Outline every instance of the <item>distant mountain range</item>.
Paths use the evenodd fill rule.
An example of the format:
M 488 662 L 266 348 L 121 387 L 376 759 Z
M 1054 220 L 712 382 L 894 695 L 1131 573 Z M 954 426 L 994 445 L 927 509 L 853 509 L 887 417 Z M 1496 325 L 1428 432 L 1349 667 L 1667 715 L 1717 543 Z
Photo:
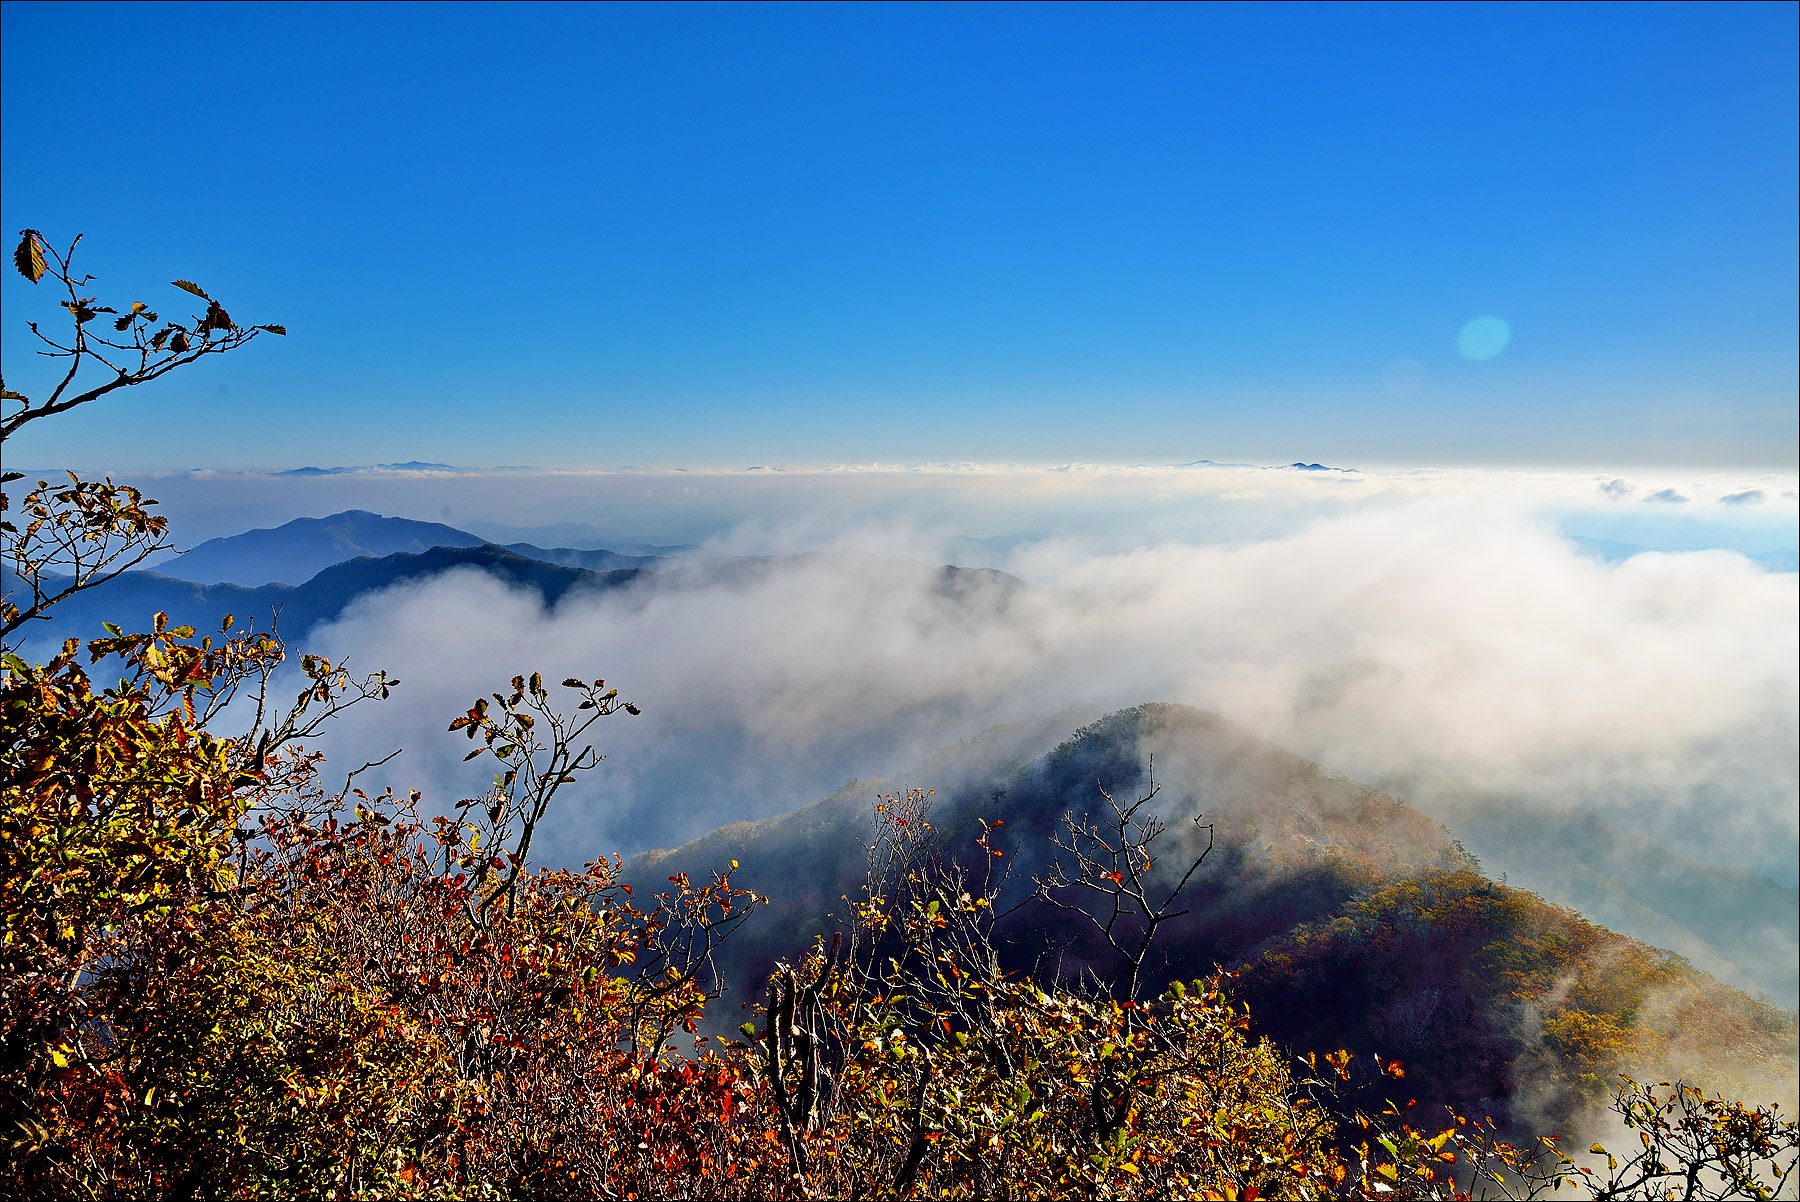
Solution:
M 134 571 L 70 597 L 55 608 L 53 620 L 36 626 L 26 648 L 37 653 L 67 637 L 102 638 L 101 622 L 146 623 L 155 612 L 166 612 L 175 624 L 191 625 L 201 632 L 217 631 L 226 614 L 266 630 L 273 619 L 287 642 L 297 645 L 318 625 L 336 619 L 357 596 L 409 581 L 429 578 L 458 567 L 475 568 L 536 592 L 550 605 L 578 586 L 607 590 L 629 585 L 644 569 L 630 568 L 601 573 L 547 563 L 484 543 L 473 547 L 435 547 L 418 554 L 396 553 L 378 558 L 360 557 L 325 568 L 300 585 L 272 584 L 250 587 L 234 584 L 201 584 L 154 572 Z M 14 587 L 11 567 L 7 568 L 8 592 Z
M 489 540 L 444 524 L 391 517 L 354 509 L 322 518 L 300 518 L 271 529 L 259 529 L 206 541 L 155 568 L 162 575 L 203 584 L 231 584 L 252 587 L 273 584 L 299 585 L 332 565 L 363 556 L 379 558 L 398 553 L 418 554 L 436 547 L 461 548 L 481 546 Z
M 459 472 L 463 470 L 447 464 L 418 461 L 409 461 L 401 463 L 378 464 L 371 468 L 359 466 L 343 466 L 325 467 L 309 466 L 276 472 L 274 475 L 282 477 L 299 477 L 341 475 L 375 470 L 380 471 Z
M 606 549 L 588 550 L 565 547 L 544 548 L 527 542 L 506 544 L 504 549 L 542 562 L 600 572 L 629 568 L 655 570 L 668 565 L 668 559 L 662 556 L 623 554 Z
M 667 558 L 693 556 L 702 549 L 692 544 L 659 545 L 641 542 L 622 534 L 584 523 L 566 522 L 524 527 L 481 521 L 466 523 L 466 530 L 500 546 L 523 542 L 546 546 L 584 550 L 608 550 L 621 554 Z
M 468 531 L 440 523 L 387 516 L 352 509 L 322 518 L 299 518 L 277 527 L 216 538 L 150 566 L 162 575 L 203 584 L 229 584 L 254 587 L 270 584 L 300 585 L 328 567 L 359 557 L 381 558 L 398 553 L 420 554 L 434 548 L 471 548 L 493 543 L 542 562 L 599 571 L 630 567 L 656 568 L 666 559 L 693 557 L 700 549 L 691 545 L 668 546 L 645 544 L 578 523 L 522 528 L 475 522 Z
M 339 550 L 353 555 L 314 572 L 300 584 L 269 583 L 253 586 L 178 578 L 168 570 L 127 572 L 105 584 L 82 591 L 56 606 L 52 620 L 34 625 L 24 648 L 40 657 L 67 637 L 101 638 L 103 622 L 146 623 L 158 611 L 201 632 L 216 631 L 227 614 L 265 630 L 273 620 L 288 643 L 299 644 L 318 625 L 336 619 L 357 597 L 402 583 L 427 579 L 457 568 L 476 569 L 535 592 L 547 607 L 574 591 L 610 592 L 637 586 L 643 592 L 742 586 L 821 560 L 861 563 L 863 571 L 883 571 L 899 584 L 924 584 L 952 597 L 999 584 L 1002 593 L 1024 587 L 1018 579 L 988 568 L 936 567 L 919 562 L 886 559 L 848 550 L 782 556 L 698 560 L 521 544 L 499 547 L 447 526 L 352 511 L 321 519 L 305 519 L 203 544 L 175 561 L 195 576 L 256 576 L 288 562 L 303 564 Z M 454 544 L 374 555 L 372 551 L 398 543 L 407 547 L 434 536 L 455 539 Z M 10 564 L 4 576 L 7 593 L 19 587 Z M 54 586 L 60 578 L 47 575 L 44 583 Z

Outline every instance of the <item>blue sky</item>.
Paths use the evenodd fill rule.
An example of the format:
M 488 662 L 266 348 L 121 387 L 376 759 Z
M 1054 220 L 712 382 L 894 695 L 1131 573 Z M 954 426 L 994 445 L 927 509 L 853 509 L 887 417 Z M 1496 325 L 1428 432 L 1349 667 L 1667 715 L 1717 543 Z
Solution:
M 7 451 L 35 465 L 246 468 L 407 460 L 579 467 L 930 460 L 1160 462 L 1212 459 L 1407 464 L 1688 464 L 1792 469 L 1796 456 L 1797 6 L 1006 7 L 134 6 L 4 4 L 0 161 L 5 231 L 86 232 L 82 261 L 110 298 L 176 304 L 167 279 L 196 278 L 243 320 L 285 321 L 292 335 L 52 424 Z M 10 275 L 0 293 L 8 384 L 30 393 L 39 385 L 22 325 L 52 302 Z M 1511 336 L 1490 359 L 1458 352 L 1466 324 L 1501 318 Z

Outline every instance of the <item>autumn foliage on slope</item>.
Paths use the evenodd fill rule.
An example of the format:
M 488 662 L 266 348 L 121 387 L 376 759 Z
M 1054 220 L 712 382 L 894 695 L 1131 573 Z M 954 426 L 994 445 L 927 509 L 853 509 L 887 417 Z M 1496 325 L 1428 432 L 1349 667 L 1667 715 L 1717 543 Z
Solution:
M 696 888 L 684 880 L 640 909 L 602 861 L 577 872 L 527 870 L 496 837 L 524 800 L 501 786 L 471 807 L 475 820 L 417 821 L 405 799 L 321 796 L 317 760 L 285 749 L 246 764 L 238 742 L 210 737 L 194 721 L 223 681 L 206 667 L 263 662 L 270 645 L 250 637 L 199 647 L 167 632 L 123 650 L 131 676 L 98 695 L 70 652 L 44 668 L 9 659 L 5 678 L 8 743 L 4 1070 L 13 1169 L 32 1192 L 135 1196 L 251 1196 L 318 1191 L 356 1195 L 815 1195 L 963 1185 L 973 1194 L 1029 1184 L 1049 1193 L 1123 1187 L 1149 1173 L 1188 1173 L 1189 1189 L 1345 1171 L 1321 1152 L 1321 1116 L 1295 1097 L 1284 1065 L 1268 1046 L 1249 1047 L 1230 1008 L 1203 991 L 1140 1021 L 1131 1007 L 1046 993 L 984 973 L 952 993 L 982 1010 L 975 1026 L 908 994 L 907 979 L 813 956 L 779 978 L 758 1046 L 674 1048 L 701 1016 L 700 957 L 755 905 L 724 878 Z M 873 937 L 898 922 L 915 960 L 951 922 L 913 897 L 901 911 L 871 900 L 864 927 Z M 346 683 L 340 671 L 315 660 L 305 701 L 329 706 Z M 492 709 L 518 717 L 547 690 L 523 680 Z M 952 953 L 938 948 L 930 964 L 965 978 Z M 579 694 L 602 710 L 607 693 L 582 685 Z M 1184 1139 L 1197 1120 L 1213 1141 Z
M 287 650 L 276 636 L 226 626 L 209 638 L 155 616 L 148 631 L 68 644 L 42 665 L 14 653 L 16 631 L 69 594 L 118 574 L 165 533 L 136 493 L 74 479 L 67 489 L 40 484 L 5 523 L 7 550 L 29 595 L 4 604 L 7 643 L 0 669 L 0 1173 L 26 1196 L 136 1198 L 314 1197 L 1201 1197 L 1454 1196 L 1490 1185 L 1518 1195 L 1578 1181 L 1594 1196 L 1638 1196 L 1666 1185 L 1742 1192 L 1793 1180 L 1796 1127 L 1773 1114 L 1680 1089 L 1627 1086 L 1615 1103 L 1643 1144 L 1579 1167 L 1549 1143 L 1511 1149 L 1481 1123 L 1447 1119 L 1420 1132 L 1380 1102 L 1401 1066 L 1380 1061 L 1363 1088 L 1346 1051 L 1296 1061 L 1246 1034 L 1248 1017 L 1210 980 L 1145 989 L 1146 957 L 1183 896 L 1148 873 L 1164 833 L 1141 797 L 1067 830 L 1029 897 L 1094 930 L 1122 971 L 1085 987 L 1004 968 L 994 932 L 1013 854 L 990 826 L 972 833 L 969 857 L 941 857 L 926 794 L 881 801 L 855 911 L 839 936 L 778 964 L 738 1040 L 697 1035 L 714 987 L 713 955 L 760 907 L 726 867 L 704 882 L 676 872 L 661 893 L 634 893 L 605 859 L 575 871 L 533 867 L 531 841 L 562 790 L 599 762 L 588 734 L 602 718 L 636 711 L 602 681 L 520 675 L 449 722 L 496 769 L 491 789 L 438 816 L 420 813 L 418 796 L 365 795 L 306 748 L 326 723 L 383 698 L 400 682 Z M 83 333 L 105 308 L 29 230 L 14 261 L 33 282 L 51 275 L 69 290 L 71 375 L 45 403 L 9 393 L 6 432 L 122 386 L 64 394 L 99 344 L 140 358 L 132 384 L 249 340 L 215 301 L 175 338 L 140 304 L 117 322 L 125 347 Z
M 723 879 L 674 887 L 640 907 L 600 861 L 579 872 L 528 870 L 497 837 L 527 799 L 503 786 L 465 809 L 474 819 L 419 821 L 407 799 L 324 796 L 316 758 L 264 741 L 260 764 L 194 725 L 224 680 L 206 667 L 267 663 L 268 642 L 244 636 L 213 648 L 167 632 L 123 649 L 128 677 L 98 694 L 70 652 L 44 668 L 8 660 L 4 1062 L 10 1166 L 30 1193 L 135 1197 L 332 1193 L 365 1196 L 834 1196 L 842 1192 L 1136 1192 L 1136 1182 L 1172 1178 L 1179 1192 L 1338 1182 L 1348 1169 L 1322 1149 L 1323 1114 L 1297 1094 L 1279 1055 L 1243 1040 L 1240 1016 L 1204 989 L 1152 1009 L 1044 992 L 936 945 L 936 932 L 967 932 L 917 895 L 867 906 L 864 949 L 898 950 L 908 969 L 874 972 L 869 958 L 810 956 L 778 978 L 762 1029 L 738 1047 L 686 1039 L 702 1013 L 701 960 L 756 904 Z M 330 707 L 349 684 L 342 671 L 315 659 L 305 702 Z M 548 691 L 525 680 L 491 708 L 517 718 Z M 909 983 L 923 965 L 963 982 L 915 993 Z M 607 693 L 582 685 L 580 696 L 602 710 Z M 888 826 L 912 848 L 901 816 Z
M 1688 1079 L 1731 1094 L 1793 1103 L 1795 1016 L 1736 992 L 1675 956 L 1590 924 L 1576 914 L 1480 874 L 1444 828 L 1417 810 L 1255 737 L 1218 715 L 1182 706 L 1149 704 L 1110 714 L 1052 745 L 1049 736 L 998 730 L 907 775 L 943 784 L 933 812 L 941 854 L 973 868 L 984 858 L 968 854 L 983 822 L 1001 820 L 1013 870 L 997 935 L 1005 966 L 1040 979 L 1122 981 L 1124 963 L 1093 927 L 1052 906 L 1018 905 L 1067 853 L 1068 823 L 1101 820 L 1110 807 L 1097 785 L 1157 793 L 1155 809 L 1167 826 L 1150 876 L 1171 886 L 1191 862 L 1184 853 L 1210 847 L 1143 965 L 1147 993 L 1224 965 L 1226 992 L 1253 1014 L 1252 1032 L 1292 1051 L 1359 1048 L 1363 1064 L 1399 1059 L 1412 1071 L 1381 1086 L 1397 1102 L 1493 1117 L 1515 1133 L 1576 1129 L 1624 1073 Z M 643 854 L 625 865 L 628 880 L 651 882 L 738 858 L 740 885 L 773 895 L 754 924 L 720 951 L 720 972 L 736 990 L 757 992 L 771 965 L 831 929 L 866 876 L 856 849 L 867 834 L 867 784 L 784 815 L 726 827 L 678 849 Z
M 1347 1041 L 1404 1058 L 1413 1070 L 1406 1095 L 1425 1103 L 1498 1106 L 1482 1096 L 1506 1093 L 1517 1118 L 1566 1129 L 1607 1096 L 1622 1071 L 1701 1072 L 1712 1086 L 1746 1094 L 1791 1086 L 1795 1033 L 1793 1015 L 1708 981 L 1679 957 L 1597 927 L 1576 914 L 1466 870 L 1429 872 L 1367 891 L 1326 920 L 1303 924 L 1260 947 L 1235 980 L 1235 994 L 1254 1008 L 1260 1029 L 1283 1043 L 1313 1047 Z

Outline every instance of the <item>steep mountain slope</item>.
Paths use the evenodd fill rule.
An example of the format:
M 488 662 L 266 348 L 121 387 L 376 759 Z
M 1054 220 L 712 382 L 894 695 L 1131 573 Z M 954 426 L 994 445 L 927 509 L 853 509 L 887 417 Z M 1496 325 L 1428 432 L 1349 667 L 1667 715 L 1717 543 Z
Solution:
M 821 802 L 760 823 L 732 825 L 674 851 L 647 853 L 631 863 L 632 872 L 647 880 L 681 870 L 697 875 L 734 858 L 744 865 L 734 880 L 777 899 L 769 930 L 751 934 L 737 954 L 751 976 L 777 956 L 789 955 L 794 937 L 817 931 L 823 914 L 862 884 L 864 864 L 858 844 L 870 831 L 870 808 L 877 794 L 930 786 L 939 796 L 933 820 L 946 848 L 959 848 L 971 841 L 980 819 L 1002 823 L 1015 872 L 1028 873 L 1045 866 L 1048 839 L 1065 813 L 1088 814 L 1101 802 L 1101 786 L 1121 797 L 1149 787 L 1151 760 L 1170 829 L 1162 860 L 1170 865 L 1200 845 L 1194 816 L 1212 824 L 1216 846 L 1198 880 L 1187 930 L 1207 936 L 1207 957 L 1168 970 L 1192 976 L 1338 904 L 1381 880 L 1432 867 L 1453 868 L 1464 864 L 1439 825 L 1401 804 L 1238 729 L 1217 716 L 1178 706 L 1146 706 L 1109 716 L 1057 741 L 1040 738 L 1038 751 L 994 732 L 984 741 L 942 753 L 900 781 L 853 783 Z M 1072 936 L 1055 949 L 1072 969 L 1099 954 Z
M 770 910 L 726 950 L 720 976 L 740 999 L 775 959 L 792 956 L 840 921 L 862 881 L 874 795 L 917 784 L 939 788 L 933 820 L 943 854 L 960 857 L 978 832 L 977 818 L 1005 822 L 1000 842 L 1015 873 L 1030 875 L 1050 862 L 1049 837 L 1065 813 L 1090 814 L 1104 804 L 1099 788 L 1130 798 L 1161 785 L 1154 803 L 1170 825 L 1158 871 L 1178 873 L 1205 844 L 1196 816 L 1211 824 L 1213 847 L 1185 897 L 1187 913 L 1169 927 L 1151 985 L 1227 967 L 1262 1031 L 1297 1051 L 1348 1047 L 1417 1064 L 1405 1083 L 1412 1100 L 1528 1120 L 1564 1121 L 1622 1071 L 1683 1074 L 1750 1091 L 1794 1092 L 1795 1017 L 1718 983 L 1679 958 L 1588 923 L 1576 914 L 1481 876 L 1439 823 L 1403 804 L 1256 738 L 1215 716 L 1181 706 L 1148 705 L 1108 716 L 1038 754 L 1022 743 L 948 753 L 904 781 L 853 784 L 822 802 L 765 822 L 728 827 L 678 850 L 645 854 L 627 865 L 628 878 L 646 887 L 680 871 L 696 877 L 736 859 L 733 882 L 771 897 Z M 1085 923 L 1036 905 L 1019 911 L 999 928 L 1005 960 L 1018 970 L 1054 966 L 1065 976 L 1091 971 L 1108 980 L 1119 964 Z
M 232 584 L 251 587 L 272 583 L 299 585 L 332 565 L 365 556 L 379 558 L 398 553 L 419 554 L 435 547 L 465 548 L 479 546 L 487 540 L 443 524 L 390 517 L 354 509 L 322 518 L 300 518 L 273 529 L 258 529 L 211 540 L 154 567 L 162 575 L 203 584 Z
M 1234 991 L 1248 1003 L 1260 1029 L 1291 1048 L 1361 1047 L 1410 1065 L 1408 1086 L 1413 1099 L 1509 1116 L 1528 1125 L 1566 1131 L 1579 1111 L 1599 1103 L 1621 1072 L 1652 1080 L 1678 1078 L 1738 1097 L 1795 1105 L 1795 1015 L 1757 1001 L 1702 973 L 1682 958 L 1599 927 L 1568 910 L 1465 869 L 1395 880 L 1263 944 L 1238 964 Z
M 1800 1006 L 1800 891 L 1750 872 L 1696 861 L 1658 847 L 1633 831 L 1585 812 L 1512 798 L 1467 796 L 1433 807 L 1489 874 L 1574 909 L 1596 922 L 1650 944 L 1679 953 L 1709 973 L 1749 993 L 1763 993 L 1785 1008 Z

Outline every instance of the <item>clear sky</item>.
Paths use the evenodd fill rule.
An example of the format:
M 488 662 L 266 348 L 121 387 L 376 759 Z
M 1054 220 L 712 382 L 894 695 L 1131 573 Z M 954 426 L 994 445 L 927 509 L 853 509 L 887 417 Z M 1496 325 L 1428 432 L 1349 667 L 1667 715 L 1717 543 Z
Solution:
M 398 461 L 576 466 L 967 460 L 1014 462 L 1684 463 L 1792 468 L 1796 455 L 1797 6 L 1790 4 L 1326 7 L 133 5 L 4 4 L 0 163 L 5 231 L 86 232 L 82 260 L 111 298 L 177 305 L 167 279 L 198 279 L 242 321 L 285 321 L 292 333 L 47 428 L 7 451 L 38 466 L 243 468 Z M 10 273 L 0 293 L 8 384 L 39 387 L 22 324 L 52 303 Z

